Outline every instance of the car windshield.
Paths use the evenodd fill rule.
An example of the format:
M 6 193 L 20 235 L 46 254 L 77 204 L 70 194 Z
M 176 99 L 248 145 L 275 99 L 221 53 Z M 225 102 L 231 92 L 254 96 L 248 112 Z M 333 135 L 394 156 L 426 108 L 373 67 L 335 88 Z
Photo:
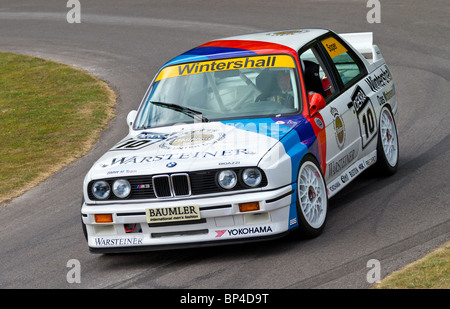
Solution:
M 299 101 L 300 95 L 295 72 L 295 63 L 292 57 L 287 55 L 267 55 L 196 62 L 166 67 L 156 77 L 140 109 L 134 129 L 143 129 L 191 122 L 260 117 L 275 117 L 299 112 L 301 107 Z

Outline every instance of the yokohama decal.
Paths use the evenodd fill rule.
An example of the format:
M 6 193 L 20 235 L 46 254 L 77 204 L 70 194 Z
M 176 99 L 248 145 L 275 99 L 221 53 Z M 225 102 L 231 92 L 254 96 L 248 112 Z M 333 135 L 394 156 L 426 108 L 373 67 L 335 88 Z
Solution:
M 239 228 L 235 229 L 215 230 L 216 234 L 215 238 L 219 238 L 223 236 L 223 235 L 234 236 L 251 235 L 256 234 L 269 233 L 273 232 L 271 226 L 260 226 L 258 227 Z

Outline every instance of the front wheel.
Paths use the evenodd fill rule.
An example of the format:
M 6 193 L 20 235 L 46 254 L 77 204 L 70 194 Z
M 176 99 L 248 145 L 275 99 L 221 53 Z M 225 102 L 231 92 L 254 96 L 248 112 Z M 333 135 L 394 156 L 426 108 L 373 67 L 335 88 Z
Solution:
M 311 155 L 307 155 L 301 162 L 297 180 L 297 210 L 299 222 L 299 232 L 302 237 L 311 238 L 319 236 L 323 231 L 327 219 L 328 203 L 328 198 L 324 178 L 317 162 Z

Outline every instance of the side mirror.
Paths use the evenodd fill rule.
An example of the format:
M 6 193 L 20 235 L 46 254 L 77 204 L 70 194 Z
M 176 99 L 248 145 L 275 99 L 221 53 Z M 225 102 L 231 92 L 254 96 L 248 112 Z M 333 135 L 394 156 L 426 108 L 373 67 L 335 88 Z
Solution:
M 137 111 L 136 110 L 132 110 L 132 112 L 131 110 L 127 116 L 127 124 L 129 128 L 130 132 L 131 131 L 137 114 Z
M 321 94 L 317 93 L 313 93 L 309 95 L 309 101 L 310 115 L 312 116 L 322 109 L 326 106 L 326 103 L 324 98 Z

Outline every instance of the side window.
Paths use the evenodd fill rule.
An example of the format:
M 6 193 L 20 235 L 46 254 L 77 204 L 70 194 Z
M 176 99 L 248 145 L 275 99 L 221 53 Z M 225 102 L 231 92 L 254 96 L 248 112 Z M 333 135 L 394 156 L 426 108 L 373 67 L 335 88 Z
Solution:
M 312 91 L 320 94 L 326 99 L 330 97 L 335 91 L 328 74 L 324 69 L 325 68 L 318 53 L 315 48 L 310 48 L 301 54 L 300 57 L 302 69 L 306 91 L 308 92 Z
M 343 45 L 334 37 L 330 37 L 321 41 L 321 42 L 326 51 L 330 57 L 332 62 L 334 65 L 341 81 L 344 86 L 349 85 L 359 78 L 363 71 L 363 66 L 357 58 Z

